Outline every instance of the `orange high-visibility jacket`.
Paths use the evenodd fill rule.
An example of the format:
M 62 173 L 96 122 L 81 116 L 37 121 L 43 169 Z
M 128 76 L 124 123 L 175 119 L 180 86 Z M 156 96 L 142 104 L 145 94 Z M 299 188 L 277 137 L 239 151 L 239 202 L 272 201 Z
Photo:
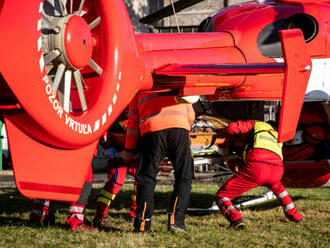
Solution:
M 138 142 L 139 136 L 143 136 L 145 133 L 163 130 L 169 128 L 181 128 L 189 130 L 195 118 L 195 114 L 191 104 L 177 103 L 174 96 L 161 96 L 156 93 L 139 93 L 132 101 L 129 106 L 128 120 L 125 143 L 125 149 L 136 149 Z

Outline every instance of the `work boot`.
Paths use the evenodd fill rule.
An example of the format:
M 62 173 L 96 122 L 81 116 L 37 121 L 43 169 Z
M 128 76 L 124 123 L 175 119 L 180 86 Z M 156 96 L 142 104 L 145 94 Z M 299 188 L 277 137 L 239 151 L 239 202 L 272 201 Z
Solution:
M 55 211 L 53 207 L 53 203 L 48 200 L 42 200 L 37 199 L 33 200 L 32 210 L 29 216 L 29 223 L 30 225 L 43 227 L 53 225 L 55 224 Z
M 150 232 L 151 223 L 151 219 L 148 219 L 142 220 L 136 217 L 134 220 L 134 232 L 137 233 L 146 233 Z
M 106 221 L 106 217 L 96 215 L 93 220 L 93 225 L 94 227 L 99 229 L 100 230 L 107 230 L 111 228 L 111 224 L 110 223 Z
M 30 214 L 29 219 L 29 224 L 34 226 L 38 226 L 42 227 L 51 226 L 55 225 L 55 213 L 52 211 L 43 216 L 40 216 L 33 213 Z
M 293 208 L 285 212 L 285 216 L 291 221 L 296 222 L 300 224 L 301 224 L 303 220 L 303 216 L 301 214 L 297 209 L 298 208 L 294 207 Z
M 182 225 L 174 224 L 172 224 L 168 225 L 168 231 L 175 232 L 175 233 L 178 232 L 186 232 L 187 230 L 187 229 L 184 223 Z
M 75 230 L 81 230 L 92 231 L 96 229 L 88 219 L 84 218 L 84 220 L 82 220 L 78 219 L 75 215 L 71 216 L 66 220 L 66 225 L 68 229 Z
M 171 213 L 169 213 L 168 216 L 168 231 L 175 232 L 183 232 L 187 231 L 187 229 L 184 222 L 184 216 L 183 218 L 179 218 L 182 220 L 177 220 L 174 218 L 173 218 Z
M 229 228 L 232 228 L 237 231 L 240 230 L 246 229 L 246 226 L 243 219 L 239 219 L 235 221 L 231 221 L 230 224 Z
M 103 203 L 104 202 L 97 202 L 96 213 L 96 214 L 93 220 L 93 226 L 99 229 L 100 230 L 105 230 L 111 227 L 110 226 L 110 225 L 106 220 L 108 213 L 109 206 L 108 205 Z

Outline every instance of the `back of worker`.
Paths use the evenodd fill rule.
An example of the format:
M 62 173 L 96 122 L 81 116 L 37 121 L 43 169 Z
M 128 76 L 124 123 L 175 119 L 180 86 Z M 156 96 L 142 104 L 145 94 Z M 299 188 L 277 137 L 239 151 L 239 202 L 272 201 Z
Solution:
M 153 200 L 157 174 L 160 161 L 166 156 L 172 161 L 175 172 L 175 182 L 169 212 L 169 224 L 168 228 L 171 230 L 185 230 L 184 215 L 189 202 L 192 176 L 192 162 L 190 146 L 189 133 L 190 127 L 193 122 L 195 115 L 191 104 L 177 103 L 174 96 L 163 96 L 153 93 L 139 93 L 129 106 L 129 118 L 125 146 L 126 151 L 134 151 L 137 147 L 139 137 L 141 142 L 140 151 L 140 156 L 136 179 L 138 184 L 137 189 L 137 204 L 136 217 L 134 225 L 135 231 L 140 232 L 144 232 L 149 231 L 153 212 Z
M 156 93 L 139 93 L 129 105 L 129 109 L 125 148 L 128 150 L 132 150 L 136 149 L 139 140 L 139 136 L 143 136 L 147 133 L 163 130 L 169 128 L 182 128 L 189 131 L 195 117 L 195 114 L 191 104 L 178 104 L 174 96 L 162 96 Z

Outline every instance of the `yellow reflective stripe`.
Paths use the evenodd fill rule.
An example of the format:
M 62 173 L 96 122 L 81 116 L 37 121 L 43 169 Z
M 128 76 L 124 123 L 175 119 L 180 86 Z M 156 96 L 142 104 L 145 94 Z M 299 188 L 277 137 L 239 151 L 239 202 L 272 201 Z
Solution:
M 102 188 L 101 195 L 103 195 L 105 197 L 109 198 L 110 200 L 114 200 L 116 196 L 116 195 L 113 194 L 108 192 L 109 191 L 107 191 L 103 189 Z
M 100 202 L 108 206 L 110 206 L 111 200 L 107 198 L 103 197 L 99 196 L 101 197 L 98 197 L 97 202 Z
M 132 196 L 131 200 L 134 201 L 136 201 L 136 195 L 132 195 Z

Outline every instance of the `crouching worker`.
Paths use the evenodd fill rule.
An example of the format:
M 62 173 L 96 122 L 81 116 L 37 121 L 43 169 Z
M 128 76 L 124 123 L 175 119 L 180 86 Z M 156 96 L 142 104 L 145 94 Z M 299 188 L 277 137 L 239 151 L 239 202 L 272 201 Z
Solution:
M 88 173 L 79 198 L 77 202 L 74 202 L 70 205 L 67 216 L 66 225 L 69 229 L 74 230 L 81 230 L 79 229 L 88 230 L 95 230 L 91 224 L 85 217 L 85 212 L 92 186 L 93 179 L 93 175 L 92 166 L 90 166 Z M 40 199 L 34 199 L 33 201 L 32 210 L 30 214 L 29 219 L 30 224 L 35 225 L 42 226 L 55 225 L 55 215 L 54 202 L 52 201 Z
M 246 134 L 247 143 L 243 152 L 243 160 L 244 164 L 241 169 L 222 186 L 215 195 L 216 201 L 221 212 L 230 223 L 230 227 L 234 228 L 235 230 L 242 229 L 246 227 L 242 216 L 234 207 L 231 200 L 241 195 L 245 192 L 262 185 L 268 187 L 277 197 L 283 207 L 285 216 L 290 220 L 301 224 L 303 218 L 294 205 L 288 193 L 281 182 L 284 170 L 283 164 L 282 143 L 277 143 L 277 133 L 271 125 L 265 122 L 252 120 L 242 121 L 231 122 L 227 128 L 227 133 L 231 135 L 237 135 Z

